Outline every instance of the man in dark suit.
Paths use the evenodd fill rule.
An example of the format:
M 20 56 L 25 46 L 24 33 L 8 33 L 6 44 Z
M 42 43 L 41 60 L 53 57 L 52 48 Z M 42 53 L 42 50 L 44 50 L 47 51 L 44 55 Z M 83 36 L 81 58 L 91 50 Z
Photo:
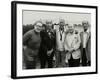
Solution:
M 52 68 L 53 66 L 53 59 L 55 48 L 55 34 L 52 28 L 53 28 L 53 25 L 51 20 L 47 20 L 49 21 L 46 21 L 45 30 L 44 30 L 40 32 L 41 38 L 41 43 L 39 55 L 40 57 L 41 68 L 45 68 L 46 67 L 46 63 L 47 61 L 48 68 Z
M 87 46 L 89 38 L 89 33 L 87 32 L 89 25 L 88 21 L 83 21 L 82 24 L 84 31 L 80 33 L 81 41 L 81 47 L 82 59 L 82 66 L 87 66 L 87 60 L 88 62 L 87 57 L 89 53 L 87 53 Z M 89 49 L 89 48 L 88 47 L 88 49 Z

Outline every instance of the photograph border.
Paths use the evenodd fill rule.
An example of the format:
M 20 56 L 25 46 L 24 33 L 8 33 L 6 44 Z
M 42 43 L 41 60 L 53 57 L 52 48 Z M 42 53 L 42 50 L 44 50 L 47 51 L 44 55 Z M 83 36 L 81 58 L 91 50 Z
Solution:
M 98 49 L 98 7 L 96 6 L 82 5 L 78 5 L 68 4 L 64 4 L 50 3 L 35 2 L 18 1 L 12 1 L 11 4 L 11 78 L 15 79 L 26 78 L 32 78 L 47 77 L 62 76 L 74 75 L 78 75 L 93 74 L 97 74 L 98 72 L 98 56 L 97 58 L 98 55 L 98 51 L 97 53 Z M 96 37 L 96 71 L 95 72 L 91 72 L 79 73 L 75 73 L 65 74 L 67 73 L 62 74 L 58 74 L 48 75 L 44 75 L 30 76 L 24 76 L 18 77 L 17 74 L 17 64 L 16 66 L 17 60 L 17 4 L 26 4 L 31 5 L 29 4 L 36 5 L 43 5 L 47 6 L 45 5 L 53 6 L 68 7 L 75 7 L 88 8 L 92 8 L 96 10 L 96 15 L 95 19 L 96 23 L 96 35 L 95 33 Z

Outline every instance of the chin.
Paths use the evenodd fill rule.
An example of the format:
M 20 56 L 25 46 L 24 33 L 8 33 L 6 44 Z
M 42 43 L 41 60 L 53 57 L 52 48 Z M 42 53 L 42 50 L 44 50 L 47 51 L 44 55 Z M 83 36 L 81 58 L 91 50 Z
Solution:
M 39 33 L 40 31 L 35 29 L 35 32 Z

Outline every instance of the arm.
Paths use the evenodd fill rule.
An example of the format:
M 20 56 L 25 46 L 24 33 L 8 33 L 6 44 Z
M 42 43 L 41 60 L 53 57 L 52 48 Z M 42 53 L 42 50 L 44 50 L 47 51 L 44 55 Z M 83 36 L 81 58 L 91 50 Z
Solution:
M 23 44 L 26 45 L 26 42 L 30 39 L 32 35 L 32 31 L 29 31 L 23 35 Z
M 54 47 L 53 48 L 55 52 L 56 49 L 56 30 L 54 30 Z
M 25 58 L 29 60 L 30 58 L 28 54 L 30 51 L 27 47 L 27 42 L 31 37 L 31 31 L 26 32 L 23 36 L 23 53 L 25 54 L 23 54 Z
M 51 50 L 47 51 L 48 56 L 52 54 L 51 53 L 56 51 L 56 30 L 53 30 L 53 43 L 52 44 L 53 46 Z

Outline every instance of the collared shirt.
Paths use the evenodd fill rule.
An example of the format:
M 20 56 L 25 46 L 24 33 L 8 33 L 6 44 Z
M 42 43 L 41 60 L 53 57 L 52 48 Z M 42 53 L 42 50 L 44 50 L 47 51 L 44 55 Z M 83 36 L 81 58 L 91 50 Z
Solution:
M 90 35 L 86 32 L 83 32 L 83 48 L 86 48 L 87 43 L 89 36 Z
M 57 50 L 62 51 L 64 51 L 64 45 L 65 35 L 65 31 L 57 30 L 56 31 L 56 43 L 57 45 L 56 46 Z

